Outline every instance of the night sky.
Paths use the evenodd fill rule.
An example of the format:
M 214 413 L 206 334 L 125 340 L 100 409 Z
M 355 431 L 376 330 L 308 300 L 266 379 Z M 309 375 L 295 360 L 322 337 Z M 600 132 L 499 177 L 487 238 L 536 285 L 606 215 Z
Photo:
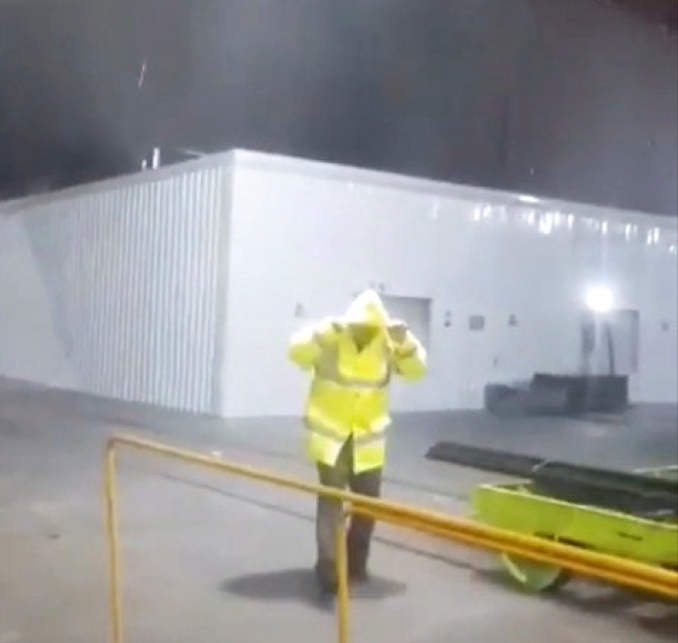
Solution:
M 507 170 L 513 90 L 539 36 L 539 23 L 526 2 L 409 0 L 0 0 L 0 197 L 12 197 L 135 170 L 153 146 L 161 146 L 166 161 L 182 158 L 181 148 L 214 151 L 244 147 L 509 189 L 515 187 Z M 652 14 L 637 19 L 674 23 L 674 0 L 647 0 L 635 4 Z

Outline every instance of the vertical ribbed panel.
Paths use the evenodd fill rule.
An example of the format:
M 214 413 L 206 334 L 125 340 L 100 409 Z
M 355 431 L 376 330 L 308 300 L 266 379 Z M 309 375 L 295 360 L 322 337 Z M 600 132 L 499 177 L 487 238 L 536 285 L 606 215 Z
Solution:
M 54 332 L 63 351 L 64 368 L 51 366 L 33 376 L 36 381 L 75 389 L 103 396 L 200 412 L 211 411 L 217 332 L 218 297 L 226 296 L 217 283 L 220 247 L 219 240 L 226 213 L 223 198 L 228 169 L 216 166 L 167 177 L 149 175 L 149 182 L 118 185 L 105 192 L 78 194 L 41 205 L 12 217 L 25 228 L 29 248 L 47 294 Z

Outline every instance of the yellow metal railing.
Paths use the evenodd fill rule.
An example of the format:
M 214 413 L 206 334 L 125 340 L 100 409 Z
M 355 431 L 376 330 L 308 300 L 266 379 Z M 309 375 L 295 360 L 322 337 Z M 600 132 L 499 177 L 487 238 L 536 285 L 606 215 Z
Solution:
M 148 440 L 127 436 L 115 436 L 108 441 L 106 451 L 105 482 L 106 521 L 109 561 L 111 637 L 112 643 L 123 643 L 118 506 L 116 480 L 116 455 L 118 447 L 126 447 L 212 470 L 316 496 L 322 495 L 346 503 L 346 515 L 358 514 L 391 524 L 473 547 L 512 554 L 537 562 L 558 566 L 578 575 L 676 600 L 678 596 L 678 574 L 651 566 L 487 526 L 468 520 L 397 503 L 374 499 L 337 489 L 314 484 Z M 347 560 L 345 525 L 343 520 L 339 526 L 336 542 L 338 590 L 337 603 L 337 631 L 339 643 L 349 643 L 349 596 L 346 564 Z

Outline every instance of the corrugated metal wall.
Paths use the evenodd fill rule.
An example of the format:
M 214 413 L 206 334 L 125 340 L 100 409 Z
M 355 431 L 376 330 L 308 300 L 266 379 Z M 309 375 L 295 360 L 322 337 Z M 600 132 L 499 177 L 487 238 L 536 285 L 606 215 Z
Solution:
M 226 337 L 223 324 L 224 275 L 230 168 L 223 165 L 147 175 L 148 181 L 111 182 L 110 188 L 69 193 L 32 206 L 30 200 L 22 210 L 0 218 L 0 236 L 5 238 L 5 251 L 0 250 L 0 374 L 104 396 L 201 412 L 211 412 L 218 408 L 220 342 Z M 9 300 L 2 292 L 22 281 L 28 291 Z M 51 353 L 35 354 L 45 342 L 44 333 L 53 333 Z M 50 318 L 36 325 L 34 316 L 47 312 Z M 6 242 L 12 238 L 12 253 Z

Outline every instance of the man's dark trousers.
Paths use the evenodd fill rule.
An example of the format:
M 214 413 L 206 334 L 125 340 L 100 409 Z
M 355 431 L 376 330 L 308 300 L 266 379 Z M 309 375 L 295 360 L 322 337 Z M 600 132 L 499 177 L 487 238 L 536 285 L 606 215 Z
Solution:
M 337 528 L 342 519 L 343 509 L 341 502 L 324 497 L 319 497 L 317 503 L 316 529 L 317 547 L 317 555 L 316 572 L 320 586 L 325 592 L 335 592 L 337 583 L 335 564 L 335 543 Z M 349 488 L 352 492 L 375 498 L 380 496 L 382 477 L 382 468 L 376 468 L 356 474 L 353 471 L 353 443 L 350 437 L 343 446 L 334 466 L 318 464 L 320 484 L 340 489 Z M 351 519 L 347 540 L 349 578 L 354 581 L 362 581 L 367 579 L 367 565 L 371 540 L 374 529 L 374 520 L 362 516 L 354 515 Z

